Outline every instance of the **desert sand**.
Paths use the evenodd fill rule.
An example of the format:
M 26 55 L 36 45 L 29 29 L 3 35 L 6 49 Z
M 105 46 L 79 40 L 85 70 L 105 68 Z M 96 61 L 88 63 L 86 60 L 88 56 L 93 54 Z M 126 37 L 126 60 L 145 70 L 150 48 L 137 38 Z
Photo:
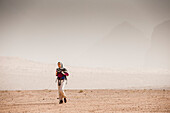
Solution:
M 0 113 L 79 113 L 92 112 L 111 113 L 115 112 L 116 113 L 122 113 L 122 112 L 126 113 L 130 112 L 132 113 L 137 112 L 137 113 L 141 112 L 168 113 L 170 112 L 170 90 L 115 90 L 110 90 L 104 89 L 106 90 L 66 90 L 66 92 L 68 99 L 68 103 L 58 104 L 58 101 L 57 96 L 58 98 L 57 90 L 38 90 L 6 91 L 0 91 Z
M 109 113 L 116 112 L 114 113 L 141 112 L 153 112 L 170 113 L 170 72 L 169 70 L 159 69 L 148 70 L 146 69 L 129 69 L 125 70 L 102 68 L 94 68 L 66 66 L 69 71 L 68 83 L 65 88 L 68 99 L 68 103 L 60 105 L 59 103 L 58 96 L 57 87 L 55 81 L 56 77 L 55 74 L 56 64 L 47 64 L 24 59 L 20 58 L 12 57 L 0 57 L 0 113 L 66 113 L 77 113 L 94 112 Z

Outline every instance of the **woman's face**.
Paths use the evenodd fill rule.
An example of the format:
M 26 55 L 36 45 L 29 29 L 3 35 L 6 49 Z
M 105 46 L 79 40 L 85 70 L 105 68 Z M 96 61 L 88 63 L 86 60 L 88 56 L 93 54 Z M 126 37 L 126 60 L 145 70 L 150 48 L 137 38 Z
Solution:
M 58 67 L 61 68 L 61 64 L 59 63 L 58 62 Z

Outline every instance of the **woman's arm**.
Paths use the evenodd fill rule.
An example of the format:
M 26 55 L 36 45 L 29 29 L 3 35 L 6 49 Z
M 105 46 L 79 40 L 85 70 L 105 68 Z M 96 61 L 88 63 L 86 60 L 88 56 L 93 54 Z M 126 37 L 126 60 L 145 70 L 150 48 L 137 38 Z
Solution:
M 70 76 L 69 75 L 66 68 L 64 68 L 61 73 L 66 76 Z
M 69 75 L 67 72 L 63 74 L 66 76 L 70 76 Z
M 57 70 L 56 72 L 56 76 L 59 76 L 57 74 Z
M 63 70 L 61 73 L 66 76 L 70 75 L 66 72 L 63 72 Z

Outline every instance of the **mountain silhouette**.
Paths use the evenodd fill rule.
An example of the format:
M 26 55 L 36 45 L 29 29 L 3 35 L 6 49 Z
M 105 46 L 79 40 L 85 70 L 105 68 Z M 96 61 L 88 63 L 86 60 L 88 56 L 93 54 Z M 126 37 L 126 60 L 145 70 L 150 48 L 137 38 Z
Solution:
M 147 66 L 152 67 L 166 68 L 170 68 L 170 20 L 166 21 L 164 21 L 164 22 L 160 24 L 155 27 L 153 33 L 152 32 L 151 42 L 151 46 L 147 54 L 146 63 Z
M 145 56 L 147 49 L 148 45 L 148 41 L 149 41 L 140 30 L 136 28 L 132 25 L 126 21 L 122 23 L 113 28 L 109 34 L 101 40 L 99 41 L 91 47 L 90 48 L 85 54 L 82 58 L 83 59 L 88 59 L 88 61 L 90 61 L 92 65 L 98 65 L 102 66 L 102 65 L 106 66 L 117 67 L 134 67 L 143 65 Z

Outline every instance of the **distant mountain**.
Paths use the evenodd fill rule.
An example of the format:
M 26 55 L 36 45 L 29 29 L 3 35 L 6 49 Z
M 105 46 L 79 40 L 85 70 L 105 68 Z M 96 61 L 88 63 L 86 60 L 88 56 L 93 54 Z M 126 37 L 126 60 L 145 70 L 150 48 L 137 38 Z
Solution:
M 90 62 L 90 65 L 98 65 L 102 66 L 103 65 L 107 65 L 113 67 L 134 67 L 138 66 L 139 67 L 143 65 L 146 52 L 148 47 L 148 43 L 149 41 L 140 30 L 136 28 L 132 25 L 126 21 L 118 25 L 105 37 L 101 40 L 97 42 L 94 46 L 90 47 L 90 48 L 82 57 L 82 59 L 85 59 Z
M 169 20 L 167 21 L 166 21 L 160 24 L 155 27 L 153 33 L 152 32 L 151 42 L 151 46 L 148 52 L 146 60 L 146 65 L 150 67 L 168 68 L 170 68 L 170 20 Z

